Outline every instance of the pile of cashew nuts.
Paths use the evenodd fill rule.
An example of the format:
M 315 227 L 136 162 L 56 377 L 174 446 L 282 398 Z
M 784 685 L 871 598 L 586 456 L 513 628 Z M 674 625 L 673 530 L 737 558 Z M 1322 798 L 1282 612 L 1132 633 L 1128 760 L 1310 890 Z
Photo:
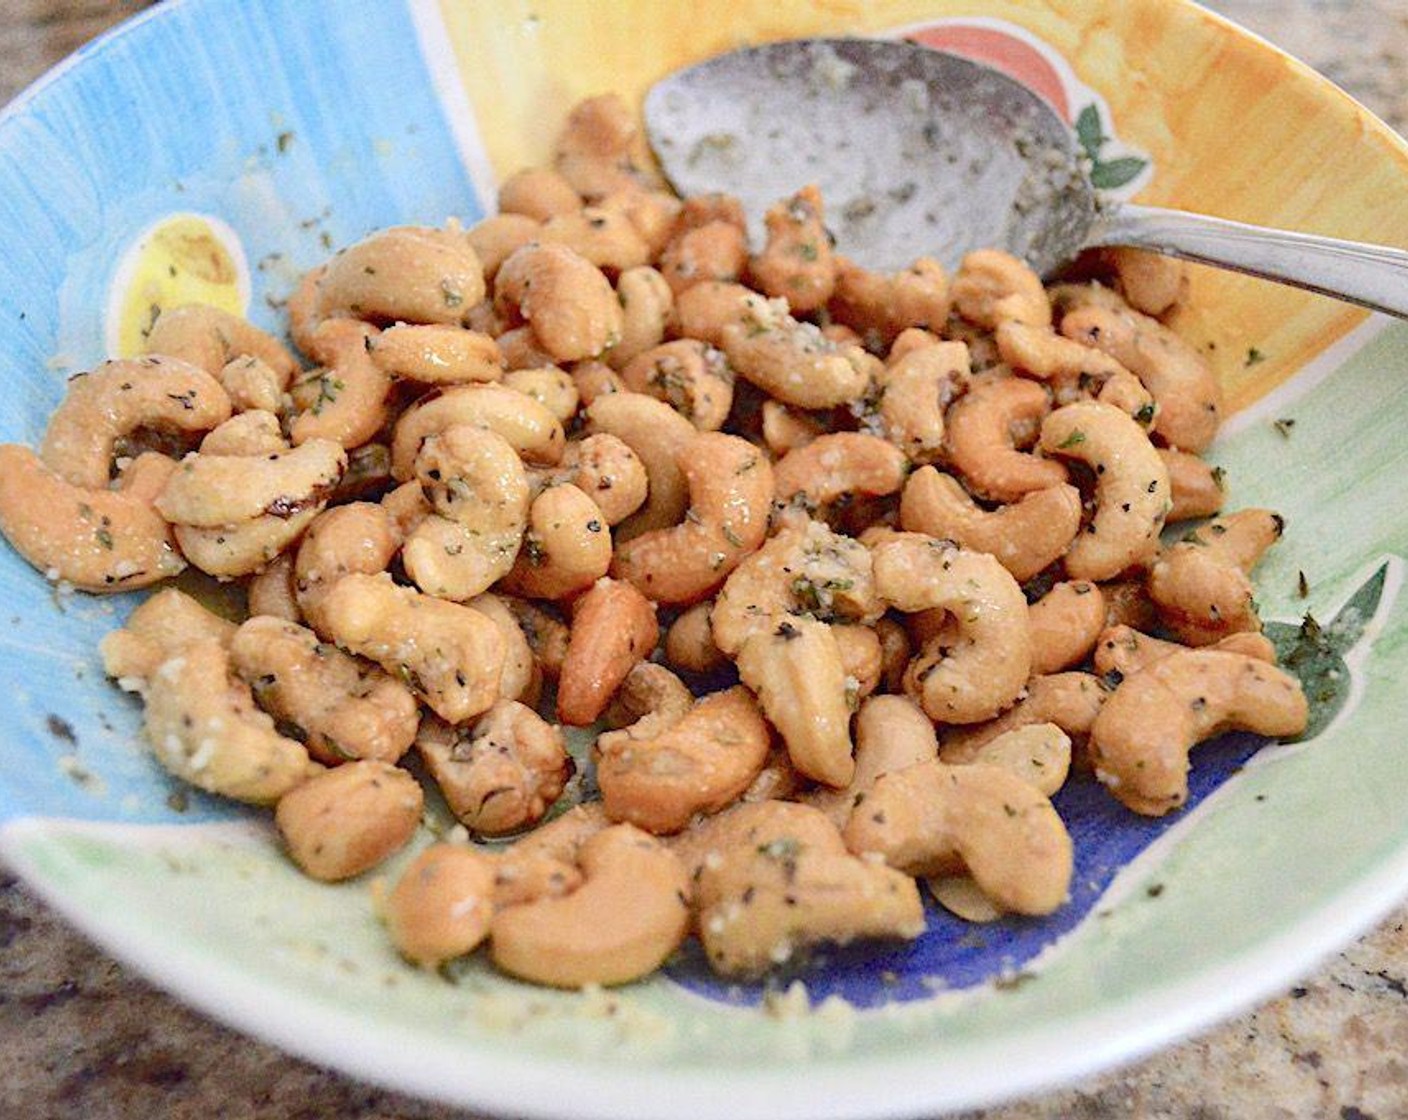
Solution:
M 1307 701 L 1261 634 L 1248 573 L 1284 526 L 1261 508 L 1222 515 L 1223 480 L 1203 459 L 1224 408 L 1208 362 L 1160 321 L 1184 291 L 1178 266 L 1117 250 L 1083 261 L 1084 276 L 1051 287 L 1003 251 L 971 252 L 952 276 L 928 257 L 895 274 L 876 274 L 835 253 L 814 187 L 781 201 L 767 214 L 765 243 L 751 248 L 740 203 L 725 195 L 678 199 L 650 171 L 632 112 L 606 95 L 573 110 L 549 164 L 505 181 L 498 213 L 468 228 L 397 227 L 375 233 L 310 271 L 288 303 L 289 345 L 239 318 L 203 305 L 162 310 L 143 356 L 110 361 L 72 379 L 39 447 L 0 446 L 0 531 L 47 579 L 97 593 L 156 588 L 101 645 L 107 673 L 143 700 L 146 739 L 161 765 L 204 791 L 271 808 L 287 855 L 315 880 L 348 881 L 421 844 L 378 901 L 390 938 L 405 959 L 432 968 L 480 949 L 509 975 L 561 988 L 627 982 L 656 970 L 692 935 L 721 975 L 753 978 L 824 943 L 915 938 L 926 928 L 922 887 L 960 916 L 1049 915 L 1069 896 L 1073 841 L 1050 799 L 1066 780 L 1098 781 L 1135 813 L 1159 816 L 1184 804 L 1191 747 L 1230 727 L 1282 738 L 1304 730 Z M 188 566 L 245 590 L 246 616 L 230 620 L 168 582 Z M 424 844 L 427 792 L 441 798 L 464 828 Z M 592 729 L 590 757 L 573 759 L 562 728 Z

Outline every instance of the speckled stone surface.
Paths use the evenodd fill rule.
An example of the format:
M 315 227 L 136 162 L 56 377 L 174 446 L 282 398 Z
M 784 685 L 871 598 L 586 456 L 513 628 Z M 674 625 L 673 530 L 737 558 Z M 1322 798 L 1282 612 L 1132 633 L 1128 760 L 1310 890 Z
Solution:
M 175 1002 L 93 948 L 13 878 L 0 871 L 0 1117 L 18 1120 L 180 1120 L 217 1117 L 227 1120 L 470 1120 L 467 1113 L 410 1100 L 310 1066 L 220 1027 Z M 964 1116 L 964 1120 L 1129 1120 L 1133 1118 L 1273 1118 L 1361 1120 L 1408 1117 L 1408 913 L 1407 907 L 1278 998 L 1204 1035 L 1127 1068 L 1070 1088 Z M 1400 131 L 1408 131 L 1408 3 L 1403 0 L 1220 0 L 1207 5 L 1252 29 L 1325 73 Z M 139 0 L 0 0 L 0 102 L 6 101 L 33 78 L 110 24 L 147 6 Z

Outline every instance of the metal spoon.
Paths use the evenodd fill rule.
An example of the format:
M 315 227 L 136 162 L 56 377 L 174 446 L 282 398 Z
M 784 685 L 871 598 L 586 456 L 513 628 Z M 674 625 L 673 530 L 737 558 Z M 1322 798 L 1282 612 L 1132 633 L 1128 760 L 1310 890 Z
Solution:
M 658 81 L 644 100 L 647 132 L 661 166 L 680 194 L 726 191 L 739 196 L 756 230 L 766 208 L 810 182 L 820 185 L 839 250 L 873 268 L 894 271 L 927 254 L 952 267 L 972 248 L 1006 247 L 1045 275 L 1093 246 L 1132 246 L 1276 280 L 1408 319 L 1408 251 L 1270 229 L 1179 211 L 1115 202 L 1101 197 L 1091 183 L 1072 131 L 1044 100 L 1006 75 L 966 59 L 906 41 L 850 38 L 790 40 L 729 52 Z

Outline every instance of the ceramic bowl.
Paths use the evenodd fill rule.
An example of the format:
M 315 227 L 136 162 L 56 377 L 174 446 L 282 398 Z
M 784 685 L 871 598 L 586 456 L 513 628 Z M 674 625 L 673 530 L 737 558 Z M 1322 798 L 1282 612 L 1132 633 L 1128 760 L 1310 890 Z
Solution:
M 0 549 L 4 761 L 0 766 L 0 850 L 29 882 L 102 946 L 207 1013 L 303 1056 L 413 1093 L 523 1117 L 879 1117 L 992 1102 L 1130 1059 L 1272 993 L 1383 914 L 1408 888 L 1408 773 L 1400 752 L 1408 727 L 1408 621 L 1400 592 L 1407 539 L 1408 330 L 1331 301 L 1227 274 L 1197 269 L 1175 327 L 1210 357 L 1236 411 L 1211 456 L 1226 471 L 1232 505 L 1269 505 L 1287 517 L 1287 535 L 1258 572 L 1261 612 L 1288 636 L 1313 615 L 1324 643 L 1316 726 L 1306 742 L 1277 748 L 1235 737 L 1198 750 L 1190 808 L 1156 821 L 1133 817 L 1085 784 L 1061 796 L 1080 853 L 1071 904 L 1056 917 L 965 929 L 936 911 L 913 947 L 834 952 L 789 987 L 719 984 L 687 953 L 658 978 L 614 992 L 565 993 L 528 989 L 471 962 L 448 979 L 404 967 L 374 919 L 367 881 L 324 887 L 299 876 L 277 850 L 268 816 L 175 787 L 142 747 L 138 706 L 104 679 L 95 646 L 134 604 L 62 593 Z M 507 172 L 544 159 L 564 112 L 578 97 L 611 89 L 637 100 L 653 80 L 684 64 L 748 41 L 819 33 L 904 34 L 995 63 L 1050 98 L 1076 130 L 1111 193 L 1267 224 L 1408 246 L 1408 150 L 1389 130 L 1305 67 L 1195 5 L 1172 0 L 765 2 L 637 3 L 297 0 L 171 0 L 92 45 L 16 101 L 0 121 L 0 439 L 36 443 L 70 373 L 138 346 L 155 307 L 203 297 L 281 331 L 283 302 L 302 271 L 378 226 L 481 217 Z

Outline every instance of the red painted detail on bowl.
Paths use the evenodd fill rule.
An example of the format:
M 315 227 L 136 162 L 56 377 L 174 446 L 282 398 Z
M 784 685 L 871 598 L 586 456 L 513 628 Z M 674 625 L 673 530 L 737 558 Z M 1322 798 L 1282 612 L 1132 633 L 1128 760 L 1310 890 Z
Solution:
M 956 24 L 940 24 L 909 32 L 905 37 L 912 41 L 990 65 L 1026 86 L 1048 101 L 1067 123 L 1071 122 L 1071 112 L 1064 84 L 1052 63 L 1034 46 L 1003 31 L 991 28 Z

